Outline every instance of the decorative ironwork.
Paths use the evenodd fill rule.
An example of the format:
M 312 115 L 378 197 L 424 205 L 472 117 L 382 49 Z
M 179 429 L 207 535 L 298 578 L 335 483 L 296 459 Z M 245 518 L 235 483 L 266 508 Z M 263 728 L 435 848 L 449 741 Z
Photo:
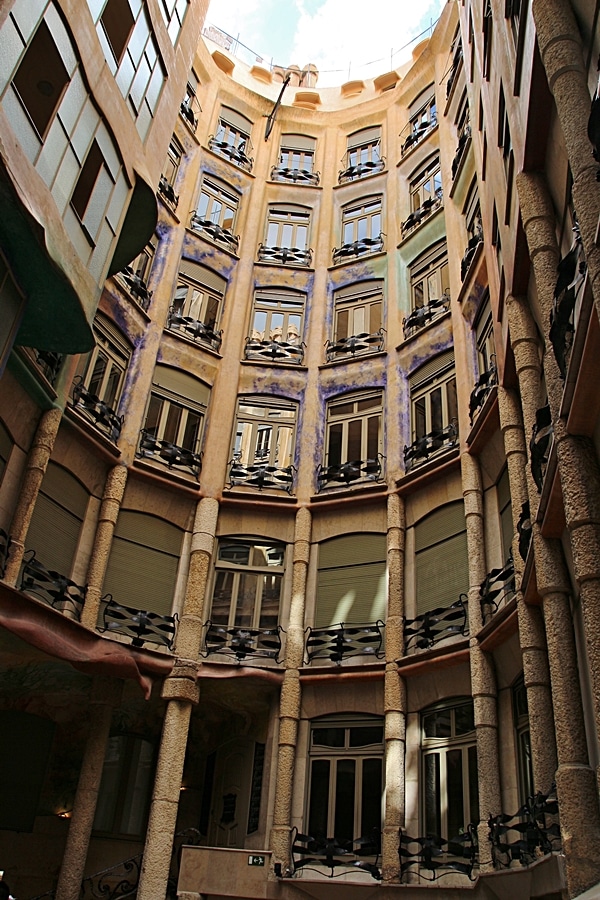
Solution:
M 412 130 L 401 146 L 401 155 L 402 157 L 410 150 L 424 139 L 437 125 L 437 115 L 428 120 L 424 120 L 413 126 Z
M 448 607 L 440 607 L 427 611 L 413 619 L 404 619 L 404 634 L 407 652 L 411 650 L 424 650 L 432 647 L 441 640 L 459 634 L 465 637 L 468 633 L 467 611 L 466 607 L 467 595 L 463 593 L 458 599 Z
M 290 182 L 317 186 L 320 181 L 320 173 L 314 172 L 308 169 L 290 168 L 283 166 L 273 166 L 271 170 L 271 180 L 278 182 Z
M 280 362 L 293 363 L 300 365 L 303 363 L 305 344 L 304 342 L 295 344 L 288 341 L 279 341 L 270 339 L 262 340 L 255 338 L 247 337 L 245 348 L 245 358 L 251 360 L 268 361 L 272 363 Z
M 210 621 L 205 622 L 204 650 L 203 655 L 207 656 L 212 653 L 216 653 L 233 657 L 240 663 L 247 658 L 267 658 L 279 663 L 282 646 L 281 635 L 281 625 L 274 629 L 234 627 L 228 627 L 216 624 Z
M 487 612 L 496 613 L 500 607 L 509 602 L 515 596 L 515 572 L 513 559 L 510 555 L 504 566 L 496 568 L 490 571 L 480 585 L 479 593 L 482 615 L 485 620 Z
M 444 876 L 456 872 L 467 876 L 470 880 L 474 880 L 473 872 L 478 865 L 478 851 L 476 827 L 470 823 L 463 833 L 448 840 L 432 835 L 414 838 L 400 829 L 399 853 L 400 863 L 400 882 L 407 875 L 415 875 L 427 881 L 435 881 Z
M 176 624 L 179 620 L 178 615 L 166 616 L 154 612 L 141 610 L 121 605 L 114 601 L 111 594 L 107 594 L 103 599 L 105 603 L 102 615 L 103 626 L 97 628 L 101 632 L 119 633 L 131 639 L 133 647 L 140 647 L 147 642 L 163 645 L 172 650 L 176 632 Z
M 383 462 L 384 456 L 380 453 L 376 458 L 370 459 L 353 461 L 327 466 L 320 465 L 317 474 L 319 492 L 324 487 L 333 483 L 337 485 L 342 484 L 347 487 L 354 482 L 363 481 L 382 481 Z
M 368 160 L 349 166 L 344 170 L 340 171 L 338 175 L 338 183 L 341 184 L 356 180 L 370 175 L 379 173 L 385 169 L 385 158 L 381 157 L 377 160 Z
M 246 142 L 242 141 L 237 147 L 225 141 L 220 141 L 214 136 L 209 136 L 208 145 L 210 150 L 229 160 L 239 167 L 250 173 L 252 169 L 254 160 L 245 153 Z
M 295 466 L 280 467 L 258 462 L 249 466 L 242 464 L 240 460 L 234 458 L 230 463 L 229 481 L 232 486 L 246 486 L 256 488 L 261 491 L 265 488 L 285 490 L 288 494 L 292 492 L 296 470 Z
M 367 353 L 378 352 L 382 351 L 384 347 L 384 338 L 385 330 L 381 327 L 377 332 L 371 333 L 363 333 L 342 338 L 336 341 L 332 341 L 328 340 L 325 345 L 327 360 L 329 362 L 334 360 L 339 357 L 354 357 L 358 354 L 363 355 Z
M 291 849 L 292 875 L 306 868 L 315 870 L 323 874 L 323 869 L 330 869 L 326 877 L 334 878 L 344 874 L 348 868 L 361 870 L 370 874 L 375 880 L 380 881 L 382 876 L 378 866 L 381 841 L 379 832 L 374 831 L 371 836 L 364 836 L 352 841 L 338 841 L 335 837 L 322 839 L 299 833 L 296 827 L 292 831 L 292 845 Z M 368 857 L 374 858 L 374 863 L 363 857 Z M 336 875 L 335 868 L 342 869 Z
M 459 138 L 456 152 L 452 162 L 451 171 L 453 180 L 456 178 L 465 152 L 471 138 L 471 126 L 467 122 L 461 131 Z
M 54 385 L 65 355 L 60 353 L 46 350 L 35 349 L 34 351 L 36 362 L 43 375 L 51 385 Z
M 594 159 L 600 163 L 600 98 L 596 90 L 591 103 L 590 115 L 588 120 L 587 131 L 588 137 L 592 145 L 592 154 Z M 600 169 L 598 169 L 596 176 L 596 180 L 600 181 Z
M 483 227 L 480 219 L 477 219 L 474 223 L 472 231 L 463 257 L 461 261 L 461 279 L 464 283 L 472 263 L 483 240 Z
M 72 399 L 74 408 L 88 419 L 104 434 L 113 442 L 117 441 L 120 435 L 125 416 L 118 416 L 114 410 L 106 403 L 90 392 L 85 388 L 82 376 L 76 376 L 73 385 Z
M 23 565 L 19 590 L 36 597 L 60 612 L 70 612 L 79 620 L 88 587 L 78 585 L 63 575 L 55 571 L 47 569 L 36 557 L 35 550 L 27 550 L 23 558 Z
M 176 332 L 183 332 L 194 340 L 207 345 L 218 352 L 222 342 L 222 331 L 216 332 L 202 322 L 191 317 L 181 315 L 179 311 L 171 307 L 168 316 L 166 326 L 168 330 Z
M 403 326 L 404 338 L 407 339 L 419 331 L 431 322 L 445 314 L 450 309 L 450 297 L 449 290 L 446 290 L 441 297 L 414 309 L 408 317 L 403 318 Z
M 202 454 L 194 452 L 186 448 L 180 447 L 168 441 L 157 439 L 155 435 L 143 428 L 140 433 L 139 449 L 136 455 L 140 457 L 153 459 L 167 465 L 169 469 L 173 468 L 188 469 L 194 476 L 198 476 L 201 470 L 202 462 Z
M 4 529 L 0 528 L 0 578 L 4 577 L 8 556 L 12 541 L 10 536 Z
M 308 663 L 317 658 L 326 658 L 339 665 L 343 659 L 355 656 L 371 656 L 379 660 L 384 656 L 383 645 L 383 631 L 385 624 L 381 619 L 374 623 L 349 625 L 341 623 L 324 628 L 307 628 L 306 655 Z
M 336 263 L 342 262 L 349 258 L 354 258 L 383 251 L 384 247 L 384 235 L 382 232 L 377 238 L 365 238 L 349 243 L 343 244 L 341 247 L 333 249 L 333 262 Z
M 402 239 L 419 226 L 443 205 L 443 193 L 441 187 L 436 190 L 435 196 L 424 201 L 422 205 L 411 213 L 408 217 L 401 225 Z
M 194 113 L 191 100 L 183 100 L 180 105 L 180 113 L 194 133 L 196 132 L 198 124 L 198 117 Z
M 173 209 L 177 208 L 179 197 L 175 192 L 173 187 L 169 182 L 164 175 L 161 175 L 159 180 L 158 191 L 167 202 L 171 205 Z
M 463 56 L 462 44 L 458 42 L 454 50 L 454 54 L 446 87 L 446 99 L 449 98 L 455 83 L 456 79 Z
M 274 246 L 272 247 L 266 246 L 261 243 L 258 249 L 258 261 L 265 262 L 279 263 L 285 265 L 291 265 L 310 266 L 312 259 L 312 249 L 291 248 Z
M 558 275 L 555 286 L 552 310 L 550 316 L 550 328 L 549 335 L 554 351 L 556 361 L 563 379 L 566 377 L 567 360 L 572 341 L 575 328 L 574 321 L 574 312 L 578 294 L 583 284 L 586 268 L 586 264 L 583 258 L 583 249 L 579 228 L 576 224 L 574 228 L 574 242 L 568 253 L 560 261 L 557 268 Z
M 498 377 L 494 354 L 492 354 L 490 361 L 490 368 L 480 375 L 470 396 L 469 407 L 469 412 L 470 424 L 472 425 L 476 414 L 484 405 L 488 397 L 498 382 Z
M 539 492 L 541 492 L 548 460 L 553 429 L 552 419 L 550 407 L 546 405 L 536 411 L 536 421 L 533 427 L 532 436 L 530 443 L 530 463 L 532 476 Z
M 514 860 L 526 866 L 543 856 L 561 849 L 560 830 L 558 819 L 558 804 L 554 784 L 548 794 L 539 793 L 528 798 L 525 804 L 513 815 L 502 814 L 488 819 L 489 839 L 492 845 L 492 855 L 493 863 L 496 868 L 508 868 Z
M 147 312 L 153 292 L 148 290 L 146 282 L 128 265 L 119 273 L 119 277 L 126 285 L 129 292 L 144 311 Z
M 449 425 L 442 429 L 433 431 L 417 439 L 410 445 L 404 445 L 404 463 L 407 471 L 418 465 L 428 461 L 433 457 L 454 448 L 458 440 L 458 430 L 456 422 L 452 421 Z
M 517 524 L 517 531 L 519 536 L 518 545 L 519 553 L 524 562 L 526 560 L 532 535 L 532 526 L 529 501 L 522 504 L 521 512 Z
M 223 244 L 229 250 L 234 253 L 238 252 L 240 238 L 239 235 L 235 235 L 227 229 L 223 228 L 218 224 L 206 219 L 202 219 L 195 211 L 191 214 L 190 226 L 192 229 L 206 234 L 215 241 Z

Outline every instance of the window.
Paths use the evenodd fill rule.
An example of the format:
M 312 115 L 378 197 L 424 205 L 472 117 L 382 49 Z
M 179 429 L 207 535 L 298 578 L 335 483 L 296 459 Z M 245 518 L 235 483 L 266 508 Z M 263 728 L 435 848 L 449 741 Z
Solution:
M 254 161 L 248 155 L 252 148 L 250 138 L 252 122 L 236 111 L 226 107 L 222 107 L 216 133 L 209 141 L 209 148 L 250 173 Z
M 232 251 L 237 252 L 239 241 L 239 237 L 233 234 L 239 198 L 232 188 L 216 179 L 205 177 L 202 183 L 197 208 L 192 217 L 191 227 L 218 242 L 223 244 Z
M 464 833 L 469 825 L 478 826 L 479 820 L 477 759 L 473 703 L 470 699 L 440 706 L 421 712 L 422 744 L 422 810 L 423 824 L 422 833 L 435 835 L 451 842 Z M 458 844 L 456 849 L 457 855 L 462 855 L 462 845 Z
M 493 17 L 491 0 L 484 0 L 483 35 L 483 76 L 486 80 L 490 79 L 492 50 L 493 42 Z
M 279 162 L 271 171 L 271 178 L 275 181 L 290 181 L 294 183 L 306 183 L 315 185 L 319 183 L 319 175 L 313 171 L 316 139 L 311 137 L 295 134 L 283 134 L 281 140 Z
M 512 553 L 513 528 L 512 505 L 508 472 L 508 468 L 505 467 L 496 485 L 498 508 L 500 520 L 500 525 L 502 548 L 502 558 L 505 562 Z
M 333 263 L 344 261 L 347 257 L 351 258 L 383 250 L 382 215 L 382 196 L 378 196 L 363 199 L 342 209 L 342 246 L 333 252 Z
M 380 620 L 385 620 L 387 604 L 386 549 L 386 538 L 384 534 L 362 533 L 333 538 L 319 544 L 319 561 L 315 618 L 315 628 L 341 623 L 350 624 L 374 623 Z
M 220 347 L 221 333 L 217 331 L 225 289 L 227 282 L 223 277 L 201 265 L 186 259 L 182 259 L 172 305 L 169 311 L 167 322 L 168 329 L 216 350 Z
M 328 468 L 341 466 L 356 461 L 366 462 L 378 460 L 382 451 L 383 439 L 382 415 L 383 409 L 383 396 L 381 391 L 353 395 L 330 401 L 327 407 L 327 426 L 325 463 Z M 361 480 L 366 476 L 362 473 Z
M 427 163 L 417 174 L 412 177 L 410 185 L 411 209 L 413 212 L 428 205 L 432 205 L 437 199 L 441 198 L 442 192 L 442 185 L 439 158 L 436 156 Z
M 46 137 L 50 124 L 57 110 L 70 79 L 69 75 L 46 21 L 42 20 L 25 53 L 13 80 L 13 85 L 41 140 Z
M 259 246 L 258 259 L 262 261 L 272 261 L 287 264 L 309 265 L 311 260 L 312 252 L 308 247 L 308 238 L 310 222 L 310 209 L 298 206 L 274 206 L 269 206 L 265 244 Z
M 107 746 L 93 827 L 95 831 L 107 833 L 139 837 L 144 831 L 149 805 L 154 765 L 154 744 L 132 733 L 110 736 Z
M 284 574 L 285 548 L 283 544 L 267 541 L 220 538 L 215 569 L 215 579 L 210 617 L 211 623 L 230 628 L 246 628 L 275 629 L 278 624 Z
M 160 177 L 158 189 L 161 196 L 176 210 L 179 198 L 174 189 L 179 169 L 183 155 L 183 147 L 174 135 L 169 144 L 167 157 L 163 172 Z
M 131 296 L 144 310 L 148 309 L 152 293 L 148 288 L 150 273 L 154 259 L 158 239 L 154 237 L 146 246 L 136 258 L 118 274 L 119 280 L 125 284 Z
M 414 100 L 409 109 L 409 123 L 400 135 L 402 140 L 401 155 L 405 154 L 425 137 L 437 124 L 437 113 L 435 96 L 432 84 Z
M 415 570 L 416 614 L 421 615 L 427 611 L 441 607 L 446 608 L 459 599 L 460 594 L 468 591 L 469 585 L 466 527 L 463 501 L 459 501 L 442 506 L 419 521 L 415 526 Z
M 184 97 L 180 105 L 180 112 L 194 133 L 195 133 L 198 123 L 198 114 L 201 110 L 197 98 L 197 94 L 199 83 L 198 79 L 193 70 L 189 73 L 189 79 L 187 83 Z
M 450 286 L 446 243 L 442 242 L 420 256 L 416 261 L 411 264 L 410 269 L 412 308 L 417 309 L 430 305 L 433 301 L 441 299 L 445 295 L 449 294 Z
M 495 349 L 492 314 L 489 301 L 489 292 L 487 292 L 487 296 L 484 300 L 480 313 L 477 318 L 475 325 L 475 333 L 477 348 L 479 373 L 482 374 L 491 371 L 495 366 Z
M 99 19 L 117 64 L 121 62 L 135 23 L 129 0 L 108 0 Z
M 100 148 L 96 140 L 93 140 L 90 148 L 82 168 L 77 182 L 71 198 L 71 204 L 81 221 L 84 222 L 86 213 L 92 197 L 93 192 L 101 172 L 103 170 L 104 162 Z
M 256 397 L 246 397 L 239 400 L 237 421 L 233 452 L 234 463 L 247 467 L 259 464 L 276 467 L 282 469 L 292 465 L 295 440 L 296 405 L 290 402 L 276 399 L 263 399 Z
M 246 345 L 246 358 L 275 362 L 279 361 L 290 362 L 295 361 L 301 363 L 303 355 L 302 343 L 305 295 L 286 288 L 269 289 L 265 288 L 256 292 L 255 296 L 251 332 Z
M 519 785 L 519 795 L 521 803 L 525 803 L 529 798 L 535 795 L 529 717 L 528 711 L 527 692 L 522 674 L 515 682 L 512 687 L 513 717 L 517 749 L 517 754 Z
M 188 6 L 189 0 L 161 0 L 160 9 L 168 29 L 169 36 L 173 44 L 176 43 L 181 29 Z
M 338 182 L 342 183 L 355 180 L 383 170 L 385 163 L 381 155 L 381 126 L 375 126 L 355 132 L 347 138 L 347 150 L 342 160 L 343 170 L 339 173 Z
M 348 354 L 359 355 L 378 351 L 382 349 L 384 339 L 382 326 L 383 308 L 383 286 L 381 281 L 371 281 L 352 285 L 335 292 L 334 297 L 334 325 L 333 340 L 327 344 L 327 359 L 334 359 L 340 356 L 345 358 Z
M 476 255 L 479 246 L 483 240 L 483 233 L 480 204 L 476 180 L 472 181 L 463 209 L 463 214 L 465 221 L 468 239 L 467 247 L 461 263 L 461 277 L 464 282 L 472 262 Z
M 313 720 L 310 733 L 309 782 L 306 832 L 314 839 L 323 840 L 334 838 L 337 844 L 344 845 L 364 838 L 367 842 L 357 851 L 361 856 L 376 855 L 379 847 L 382 823 L 384 725 L 382 717 L 366 716 L 331 716 Z
M 421 368 L 410 377 L 412 437 L 413 443 L 433 434 L 440 435 L 452 424 L 457 422 L 458 416 L 456 384 L 453 351 L 447 351 Z
M 33 832 L 52 749 L 55 727 L 55 723 L 49 719 L 22 711 L 9 709 L 0 712 L 0 723 L 4 734 L 10 735 L 10 740 L 0 741 L 0 791 L 3 799 L 0 808 L 0 829 L 22 833 Z
M 117 410 L 132 349 L 121 333 L 112 322 L 103 316 L 98 316 L 94 324 L 94 331 L 96 339 L 96 346 L 87 356 L 82 358 L 77 370 L 76 385 L 84 389 L 84 394 L 94 398 L 114 411 Z M 80 402 L 84 402 L 83 395 Z

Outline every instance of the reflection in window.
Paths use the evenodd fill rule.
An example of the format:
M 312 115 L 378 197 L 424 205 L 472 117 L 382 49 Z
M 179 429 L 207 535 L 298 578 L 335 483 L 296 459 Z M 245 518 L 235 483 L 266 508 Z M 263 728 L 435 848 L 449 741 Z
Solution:
M 328 467 L 341 465 L 348 462 L 371 459 L 377 459 L 382 450 L 382 393 L 379 391 L 375 393 L 343 398 L 329 402 L 327 409 L 327 422 L 326 463 Z
M 249 397 L 241 400 L 238 405 L 238 415 L 233 452 L 233 458 L 235 462 L 247 467 L 260 463 L 275 466 L 281 469 L 290 466 L 293 462 L 296 414 L 296 406 L 291 403 L 273 399 L 272 401 Z
M 109 738 L 104 764 L 94 823 L 94 829 L 99 832 L 110 833 L 138 837 L 142 835 L 144 830 L 148 811 L 154 764 L 154 748 L 151 742 L 135 735 L 116 735 Z
M 215 580 L 210 618 L 211 623 L 227 627 L 275 629 L 278 623 L 284 568 L 285 548 L 284 544 L 221 538 L 215 568 Z

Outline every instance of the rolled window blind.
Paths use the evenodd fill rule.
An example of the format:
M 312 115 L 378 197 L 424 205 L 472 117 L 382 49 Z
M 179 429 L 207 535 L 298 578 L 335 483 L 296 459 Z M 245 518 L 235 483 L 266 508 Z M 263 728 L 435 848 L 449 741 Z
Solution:
M 445 505 L 428 516 L 415 526 L 415 557 L 417 612 L 418 616 L 437 607 L 448 607 L 459 598 L 460 594 L 468 591 L 469 584 L 466 527 L 463 502 L 458 502 Z
M 89 496 L 86 490 L 76 478 L 56 464 L 50 462 L 42 483 L 25 542 L 27 550 L 35 549 L 36 557 L 45 567 L 70 578 L 82 524 L 86 512 Z
M 386 583 L 386 543 L 385 534 L 347 535 L 327 541 L 320 546 L 315 627 L 324 627 L 342 622 L 349 624 L 369 623 L 385 618 L 387 593 Z

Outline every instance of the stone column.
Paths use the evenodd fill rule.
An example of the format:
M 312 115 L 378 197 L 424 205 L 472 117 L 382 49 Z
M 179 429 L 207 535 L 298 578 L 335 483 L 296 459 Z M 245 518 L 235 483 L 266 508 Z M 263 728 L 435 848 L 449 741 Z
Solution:
M 120 702 L 122 690 L 122 682 L 116 679 L 96 677 L 93 681 L 90 700 L 89 730 L 61 867 L 55 896 L 57 900 L 79 900 L 82 882 L 97 803 L 108 739 L 111 725 L 112 711 Z
M 464 498 L 469 562 L 469 581 L 468 610 L 470 641 L 470 669 L 476 731 L 480 821 L 477 826 L 480 862 L 480 870 L 484 873 L 492 868 L 491 847 L 488 837 L 487 819 L 491 815 L 497 815 L 502 811 L 499 772 L 497 689 L 494 665 L 490 656 L 481 649 L 477 637 L 482 625 L 482 615 L 480 603 L 479 588 L 486 574 L 485 543 L 483 520 L 483 492 L 479 462 L 467 453 L 463 453 L 461 460 L 463 493 Z
M 178 656 L 197 660 L 200 650 L 203 624 L 205 620 L 204 607 L 208 580 L 214 545 L 219 509 L 219 504 L 216 499 L 207 497 L 201 500 L 197 506 L 193 530 L 187 586 L 175 649 Z
M 88 586 L 85 601 L 81 615 L 81 623 L 91 628 L 95 628 L 97 624 L 103 585 L 117 519 L 123 498 L 127 481 L 128 471 L 127 466 L 119 464 L 109 471 L 105 484 L 96 530 L 92 552 L 88 568 L 86 581 Z
M 61 420 L 62 411 L 56 407 L 42 413 L 28 456 L 22 479 L 18 500 L 9 531 L 11 542 L 5 572 L 4 581 L 11 586 L 15 586 L 18 578 L 25 548 L 27 533 L 42 481 L 47 468 Z
M 385 723 L 385 804 L 382 849 L 382 873 L 384 882 L 396 881 L 398 876 L 398 858 L 399 830 L 405 821 L 405 756 L 407 699 L 405 679 L 398 673 L 397 660 L 404 655 L 404 638 L 403 634 L 404 602 L 405 534 L 406 529 L 404 500 L 396 493 L 388 496 L 387 517 L 388 607 L 386 626 L 386 657 L 384 691 Z
M 286 645 L 286 669 L 280 695 L 279 733 L 274 814 L 270 838 L 273 863 L 281 863 L 284 871 L 290 864 L 290 839 L 292 796 L 295 767 L 298 727 L 301 711 L 300 669 L 303 663 L 304 643 L 304 618 L 307 574 L 309 561 L 312 518 L 310 511 L 305 507 L 297 511 L 293 553 L 292 594 Z
M 557 766 L 557 756 L 547 648 L 543 617 L 540 608 L 525 603 L 520 587 L 524 568 L 524 563 L 518 551 L 517 541 L 513 541 L 513 554 L 515 573 L 519 635 L 528 707 L 535 791 L 548 792 L 554 780 Z M 522 505 L 528 500 L 526 475 L 527 463 L 527 453 L 521 413 L 518 397 L 511 391 L 498 386 L 498 405 L 508 469 L 513 517 L 513 535 L 516 531 L 516 525 Z

